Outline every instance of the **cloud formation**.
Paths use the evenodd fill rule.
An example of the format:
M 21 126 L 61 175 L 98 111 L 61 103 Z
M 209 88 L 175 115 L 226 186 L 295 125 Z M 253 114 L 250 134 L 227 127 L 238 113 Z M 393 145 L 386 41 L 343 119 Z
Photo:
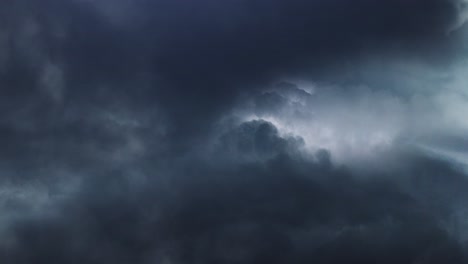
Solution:
M 413 153 L 405 155 L 411 162 L 395 176 L 374 175 L 372 179 L 358 179 L 348 169 L 331 166 L 328 153 L 322 151 L 312 157 L 291 151 L 300 147 L 300 139 L 281 138 L 273 124 L 259 120 L 241 124 L 220 137 L 217 141 L 216 155 L 208 158 L 193 158 L 174 164 L 176 168 L 140 182 L 133 176 L 115 174 L 89 178 L 75 196 L 56 204 L 52 214 L 41 213 L 15 222 L 10 228 L 13 238 L 2 254 L 9 263 L 44 263 L 52 261 L 59 263 L 98 263 L 102 262 L 125 263 L 131 262 L 144 263 L 273 263 L 296 262 L 338 263 L 344 260 L 362 262 L 438 263 L 442 262 L 463 263 L 464 257 L 460 234 L 456 233 L 460 219 L 456 215 L 466 197 L 464 190 L 468 184 L 465 174 L 447 163 Z M 220 149 L 236 150 L 225 158 L 219 154 Z
M 467 263 L 466 208 L 468 181 L 466 169 L 466 82 L 466 2 L 461 0 L 310 1 L 302 0 L 244 1 L 104 0 L 21 0 L 0 2 L 0 262 L 9 264 L 44 263 L 139 263 L 143 264 L 230 263 Z

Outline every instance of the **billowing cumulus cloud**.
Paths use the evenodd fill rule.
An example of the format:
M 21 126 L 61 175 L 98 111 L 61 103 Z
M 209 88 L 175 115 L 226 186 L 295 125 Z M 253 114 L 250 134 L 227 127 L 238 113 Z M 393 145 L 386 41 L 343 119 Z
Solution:
M 467 3 L 462 0 L 359 0 L 355 1 L 255 0 L 251 1 L 97 0 L 21 0 L 0 2 L 0 262 L 9 264 L 50 263 L 139 263 L 143 264 L 230 263 L 468 263 L 468 226 L 466 205 L 468 183 L 467 122 L 465 117 L 467 101 L 466 83 Z

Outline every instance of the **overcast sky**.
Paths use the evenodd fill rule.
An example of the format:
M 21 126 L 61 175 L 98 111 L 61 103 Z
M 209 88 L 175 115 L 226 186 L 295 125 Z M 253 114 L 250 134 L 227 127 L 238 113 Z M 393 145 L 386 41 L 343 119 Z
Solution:
M 101 0 L 4 0 L 0 4 L 0 264 L 159 264 L 392 263 L 411 264 L 468 263 L 468 30 L 468 2 L 462 0 Z

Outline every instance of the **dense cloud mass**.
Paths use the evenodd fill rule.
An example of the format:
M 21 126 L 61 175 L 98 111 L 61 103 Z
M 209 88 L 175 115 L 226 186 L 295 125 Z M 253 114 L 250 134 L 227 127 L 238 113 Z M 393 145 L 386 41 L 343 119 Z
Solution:
M 468 3 L 464 0 L 250 0 L 212 0 L 190 1 L 168 0 L 20 0 L 0 2 L 0 262 L 8 264 L 77 263 L 205 264 L 264 263 L 468 263 L 468 169 L 468 110 L 467 71 Z

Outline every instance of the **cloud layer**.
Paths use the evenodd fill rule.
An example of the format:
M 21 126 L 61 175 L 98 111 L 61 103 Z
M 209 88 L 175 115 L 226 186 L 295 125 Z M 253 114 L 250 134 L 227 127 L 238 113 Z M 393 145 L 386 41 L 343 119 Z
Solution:
M 228 263 L 467 263 L 466 205 L 468 182 L 466 170 L 466 82 L 466 2 L 461 0 L 309 1 L 302 0 L 202 1 L 47 0 L 43 1 L 22 0 L 0 2 L 0 263 L 139 263 L 143 264 Z

